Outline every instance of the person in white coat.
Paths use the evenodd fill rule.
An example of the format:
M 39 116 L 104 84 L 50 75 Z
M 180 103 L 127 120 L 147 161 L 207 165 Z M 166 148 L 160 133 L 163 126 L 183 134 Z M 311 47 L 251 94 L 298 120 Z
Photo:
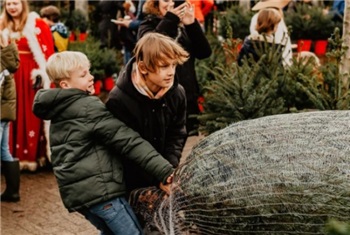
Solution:
M 283 42 L 287 42 L 283 44 L 286 46 L 285 47 L 283 53 L 283 61 L 282 61 L 284 66 L 290 66 L 292 63 L 292 47 L 291 40 L 288 33 L 288 29 L 282 16 L 282 18 L 280 22 L 277 27 L 277 29 L 274 36 L 275 36 L 275 43 L 279 44 Z M 292 0 L 278 0 L 280 1 L 272 0 L 262 0 L 253 6 L 252 11 L 259 11 L 262 9 L 269 8 L 275 8 L 279 10 L 283 17 L 283 13 L 282 9 Z M 259 12 L 255 13 L 257 14 L 254 14 L 251 20 L 250 27 L 250 33 L 253 34 L 257 34 L 256 27 L 258 15 Z

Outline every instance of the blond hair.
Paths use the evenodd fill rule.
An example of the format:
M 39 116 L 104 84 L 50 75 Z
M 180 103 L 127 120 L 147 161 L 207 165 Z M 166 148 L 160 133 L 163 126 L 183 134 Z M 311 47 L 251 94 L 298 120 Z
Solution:
M 267 8 L 259 11 L 257 21 L 256 29 L 259 34 L 266 33 L 274 32 L 274 31 L 276 27 L 280 22 L 282 18 L 282 16 L 280 12 L 276 9 L 272 8 Z
M 138 41 L 134 50 L 135 58 L 136 58 L 136 62 L 143 61 L 147 70 L 151 72 L 156 72 L 160 66 L 163 66 L 165 62 L 169 59 L 176 60 L 177 64 L 182 64 L 187 61 L 189 57 L 189 53 L 183 49 L 180 45 L 171 38 L 162 34 L 150 32 L 146 34 L 140 39 Z
M 15 25 L 14 20 L 10 14 L 6 11 L 6 4 L 7 0 L 4 0 L 2 5 L 3 9 L 1 16 L 1 22 L 0 29 L 8 28 L 9 30 L 14 32 L 18 31 L 22 31 L 24 27 L 28 17 L 29 13 L 29 5 L 27 0 L 20 0 L 20 1 L 22 5 L 22 11 L 20 14 L 20 23 L 18 26 L 18 28 L 15 28 Z
M 87 66 L 90 67 L 90 62 L 86 55 L 84 53 L 76 51 L 66 51 L 62 52 L 56 53 L 49 57 L 46 67 L 46 71 L 50 79 L 56 86 L 56 87 L 60 87 L 59 86 L 60 81 L 67 79 L 69 80 L 71 76 L 71 73 L 76 69 Z

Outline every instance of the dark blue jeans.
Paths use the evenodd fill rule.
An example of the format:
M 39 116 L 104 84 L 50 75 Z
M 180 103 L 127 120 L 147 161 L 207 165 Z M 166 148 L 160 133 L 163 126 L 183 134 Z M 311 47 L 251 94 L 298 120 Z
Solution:
M 127 201 L 123 198 L 119 197 L 93 206 L 89 208 L 78 211 L 98 229 L 101 231 L 101 235 L 142 235 L 142 229 L 135 215 Z

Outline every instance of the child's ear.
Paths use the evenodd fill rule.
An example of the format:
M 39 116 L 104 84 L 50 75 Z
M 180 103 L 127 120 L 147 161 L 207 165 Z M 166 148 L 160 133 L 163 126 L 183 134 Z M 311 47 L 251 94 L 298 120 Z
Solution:
M 70 88 L 68 83 L 66 82 L 68 81 L 63 80 L 62 81 L 61 80 L 59 84 L 62 89 L 65 89 Z
M 148 70 L 147 70 L 145 65 L 143 61 L 141 61 L 138 63 L 138 66 L 140 73 L 143 73 L 141 74 L 146 75 L 148 72 Z

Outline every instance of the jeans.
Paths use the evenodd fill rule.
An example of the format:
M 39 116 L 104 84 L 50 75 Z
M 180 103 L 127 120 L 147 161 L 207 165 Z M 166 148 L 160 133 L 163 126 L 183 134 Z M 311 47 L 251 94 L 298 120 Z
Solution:
M 125 46 L 124 48 L 123 46 L 124 52 L 123 61 L 125 66 L 132 57 L 132 50 L 131 52 L 128 48 L 127 50 Z
M 0 152 L 1 157 L 1 161 L 6 161 L 10 162 L 14 161 L 14 159 L 11 154 L 9 150 L 9 122 L 7 121 L 1 121 L 0 136 L 1 151 Z
M 79 210 L 78 212 L 82 214 L 88 220 L 98 229 L 101 231 L 101 235 L 139 235 L 143 234 L 142 229 L 135 215 L 127 201 L 123 197 L 120 197 L 98 204 L 86 209 Z

